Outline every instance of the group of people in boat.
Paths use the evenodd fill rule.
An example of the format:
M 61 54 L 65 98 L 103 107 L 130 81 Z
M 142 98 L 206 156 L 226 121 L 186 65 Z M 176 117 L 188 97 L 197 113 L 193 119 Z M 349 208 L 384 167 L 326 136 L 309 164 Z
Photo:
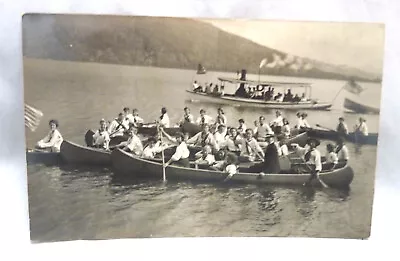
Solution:
M 307 113 L 298 112 L 296 125 L 291 129 L 288 119 L 284 118 L 281 111 L 276 111 L 274 120 L 267 122 L 262 114 L 254 124 L 254 128 L 247 127 L 244 119 L 239 119 L 236 127 L 229 127 L 223 108 L 218 108 L 215 119 L 207 114 L 206 109 L 201 109 L 199 117 L 195 119 L 188 107 L 184 107 L 183 118 L 178 122 L 179 126 L 186 122 L 196 124 L 201 127 L 201 131 L 191 137 L 188 133 L 177 132 L 172 138 L 165 130 L 171 126 L 166 107 L 161 108 L 161 115 L 156 121 L 158 131 L 156 136 L 147 138 L 145 146 L 143 139 L 138 136 L 138 128 L 144 124 L 144 120 L 140 117 L 137 109 L 130 110 L 126 106 L 111 123 L 101 118 L 98 128 L 93 135 L 93 147 L 101 148 L 107 150 L 118 148 L 131 153 L 137 156 L 152 159 L 168 148 L 176 147 L 174 152 L 165 165 L 175 164 L 184 167 L 190 167 L 190 148 L 197 148 L 194 158 L 195 165 L 219 171 L 226 171 L 230 177 L 238 171 L 239 164 L 245 162 L 254 162 L 250 169 L 252 172 L 267 173 L 277 173 L 281 171 L 279 157 L 288 157 L 290 149 L 299 155 L 310 168 L 311 175 L 308 182 L 315 178 L 319 179 L 318 174 L 322 169 L 322 160 L 321 153 L 317 148 L 320 144 L 319 140 L 309 139 L 305 147 L 294 144 L 288 147 L 288 139 L 291 138 L 293 128 L 297 134 L 302 130 L 307 130 L 310 126 L 307 121 Z M 348 161 L 349 153 L 345 143 L 345 136 L 348 132 L 348 128 L 343 117 L 340 117 L 337 132 L 344 134 L 339 136 L 336 146 L 329 144 L 325 147 L 327 152 L 324 163 L 328 169 L 334 168 L 339 161 Z M 50 120 L 49 124 L 50 130 L 47 136 L 38 142 L 36 147 L 42 149 L 49 149 L 55 152 L 59 151 L 63 138 L 58 129 L 59 125 L 57 120 Z M 368 131 L 365 119 L 361 117 L 354 129 L 363 135 L 368 136 Z M 109 146 L 111 139 L 128 133 L 128 139 L 113 146 Z M 165 137 L 169 142 L 165 142 L 160 137 Z
M 286 93 L 279 92 L 275 95 L 275 88 L 269 86 L 268 89 L 262 85 L 255 86 L 247 86 L 242 94 L 243 95 L 238 95 L 239 97 L 269 101 L 284 102 L 291 102 L 295 103 L 308 101 L 308 100 L 303 92 L 301 95 L 292 93 L 291 89 L 288 89 Z M 193 83 L 193 91 L 196 92 L 205 93 L 210 95 L 223 96 L 225 93 L 224 89 L 224 85 L 219 85 L 211 83 L 205 83 L 204 88 L 195 80 Z

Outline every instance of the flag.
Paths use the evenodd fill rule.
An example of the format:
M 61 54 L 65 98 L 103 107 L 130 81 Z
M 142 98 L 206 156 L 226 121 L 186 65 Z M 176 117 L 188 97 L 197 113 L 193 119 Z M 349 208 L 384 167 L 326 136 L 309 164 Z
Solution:
M 348 81 L 344 87 L 344 89 L 354 94 L 359 94 L 363 91 L 364 91 L 363 87 L 362 87 L 353 80 Z
M 41 111 L 26 104 L 25 103 L 24 114 L 25 122 L 25 126 L 29 128 L 30 130 L 34 132 L 39 125 L 40 123 L 41 118 L 43 117 L 43 113 Z
M 260 63 L 259 69 L 260 68 L 261 69 L 267 62 L 267 58 L 264 58 Z

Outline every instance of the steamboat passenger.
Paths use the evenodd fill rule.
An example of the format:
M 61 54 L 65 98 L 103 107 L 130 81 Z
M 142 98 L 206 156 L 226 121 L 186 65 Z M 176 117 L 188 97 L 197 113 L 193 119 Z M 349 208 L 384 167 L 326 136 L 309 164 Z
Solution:
M 60 150 L 61 145 L 63 141 L 63 138 L 61 134 L 58 129 L 59 124 L 57 120 L 53 119 L 49 121 L 49 126 L 50 130 L 48 134 L 41 140 L 36 144 L 36 148 L 49 150 L 52 152 L 59 152 Z
M 193 86 L 193 91 L 196 92 L 202 92 L 203 91 L 201 86 L 198 86 L 200 85 L 196 82 L 198 81 L 194 81 Z

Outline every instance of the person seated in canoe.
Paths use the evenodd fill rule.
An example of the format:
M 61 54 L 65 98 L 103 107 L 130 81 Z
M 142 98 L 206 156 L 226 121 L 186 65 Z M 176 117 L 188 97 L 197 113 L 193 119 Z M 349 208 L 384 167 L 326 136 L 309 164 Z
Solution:
M 138 136 L 137 137 L 138 130 L 135 126 L 131 125 L 128 131 L 129 136 L 128 140 L 112 147 L 110 145 L 110 148 L 118 148 L 122 149 L 122 150 L 133 154 L 137 156 L 142 156 L 143 152 L 143 146 L 142 142 Z
M 130 108 L 126 107 L 124 109 L 123 107 L 123 112 L 125 119 L 126 122 L 127 120 L 128 124 L 132 124 L 134 123 L 134 119 L 133 116 L 130 111 Z
M 63 141 L 63 138 L 61 134 L 58 129 L 59 125 L 58 121 L 54 119 L 53 119 L 49 121 L 49 126 L 50 130 L 48 134 L 41 140 L 37 142 L 36 147 L 37 149 L 41 149 L 48 150 L 52 152 L 58 152 L 60 151 L 60 147 Z
M 187 107 L 185 107 L 184 110 L 184 114 L 183 118 L 179 123 L 180 126 L 183 126 L 184 123 L 194 123 L 194 118 L 192 114 L 190 113 L 190 109 Z
M 226 145 L 226 137 L 225 139 L 226 133 L 226 126 L 221 124 L 222 125 L 218 125 L 218 128 L 214 135 L 214 137 L 215 141 L 220 149 L 225 147 Z
M 310 176 L 307 181 L 302 185 L 304 186 L 309 185 L 315 179 L 317 179 L 323 187 L 327 188 L 328 186 L 320 179 L 319 174 L 322 170 L 321 154 L 317 148 L 320 144 L 319 140 L 313 139 L 314 138 L 310 138 L 307 140 L 308 148 L 303 148 L 301 147 L 297 144 L 292 144 L 292 146 L 295 150 L 304 161 L 305 162 L 307 167 L 310 172 Z
M 304 125 L 303 122 L 302 114 L 301 112 L 297 112 L 296 114 L 297 120 L 297 122 L 294 128 L 297 130 L 301 130 Z
M 238 157 L 233 153 L 228 153 L 226 156 L 224 172 L 228 174 L 224 181 L 230 180 L 233 176 L 234 175 L 238 173 Z
M 287 119 L 285 118 L 284 117 L 282 121 L 283 123 L 282 130 L 282 134 L 284 134 L 286 138 L 290 138 L 291 134 L 291 130 L 290 125 Z
M 355 131 L 356 135 L 358 135 L 362 137 L 364 137 L 368 136 L 368 128 L 366 122 L 366 120 L 362 117 L 359 118 L 359 122 L 355 127 Z
M 139 113 L 138 109 L 134 108 L 132 111 L 133 119 L 133 125 L 137 127 L 141 127 L 143 125 L 144 121 L 139 115 Z
M 217 112 L 216 123 L 216 124 L 220 125 L 221 124 L 227 126 L 227 119 L 224 113 L 224 110 L 222 108 L 218 108 Z
M 281 111 L 277 110 L 276 113 L 276 118 L 270 122 L 270 125 L 272 129 L 275 133 L 275 128 L 278 127 L 282 127 L 283 125 L 283 119 Z
M 148 139 L 148 143 L 146 147 L 144 148 L 142 156 L 144 158 L 150 159 L 154 159 L 156 155 L 156 154 L 161 152 L 163 148 L 161 146 L 160 141 L 157 141 L 155 137 L 151 137 Z
M 228 151 L 235 152 L 239 152 L 241 147 L 242 139 L 241 135 L 240 135 L 236 129 L 237 128 L 231 128 L 230 131 L 229 135 L 226 136 L 225 142 L 225 146 Z
M 245 124 L 244 118 L 243 120 L 242 118 L 238 120 L 239 124 L 238 129 L 237 127 L 237 132 L 241 134 L 244 134 L 247 128 Z
M 162 107 L 161 112 L 161 116 L 160 116 L 158 121 L 157 122 L 161 127 L 165 128 L 169 128 L 170 126 L 170 121 L 169 116 L 168 116 L 166 107 Z
M 306 113 L 302 113 L 301 116 L 302 122 L 301 120 L 302 125 L 300 125 L 300 129 L 305 129 L 305 130 L 310 128 L 310 126 L 307 121 L 306 119 L 308 116 L 308 114 Z
M 260 172 L 261 175 L 267 173 L 276 173 L 274 174 L 280 173 L 281 167 L 280 169 L 279 154 L 280 147 L 277 143 L 274 135 L 269 135 L 268 134 L 267 139 L 268 144 L 266 148 L 263 162 L 258 164 L 253 165 L 250 169 L 251 172 Z
M 339 162 L 345 162 L 347 163 L 349 159 L 349 151 L 345 143 L 345 138 L 341 136 L 339 136 L 337 140 L 337 144 L 335 150 L 336 153 L 338 157 Z
M 112 121 L 108 128 L 108 132 L 110 137 L 111 138 L 119 136 L 123 136 L 125 131 L 126 131 L 129 129 L 129 125 L 128 121 L 126 121 L 123 113 L 119 113 L 117 118 Z
M 100 127 L 93 135 L 93 147 L 107 150 L 109 149 L 109 145 L 110 139 L 109 134 L 106 127 L 106 121 L 103 119 L 101 119 L 100 122 Z
M 202 149 L 200 157 L 196 159 L 195 163 L 195 167 L 198 168 L 198 165 L 205 166 L 209 167 L 215 163 L 215 158 L 213 154 L 212 155 L 212 150 L 210 146 L 208 145 L 207 145 L 202 148 Z
M 348 135 L 348 128 L 343 117 L 340 117 L 339 120 L 339 122 L 336 129 L 337 132 L 342 135 Z
M 210 145 L 214 153 L 220 150 L 219 149 L 219 148 L 212 133 L 210 131 L 210 127 L 208 124 L 204 124 L 203 126 L 202 124 L 202 131 L 196 134 L 192 137 L 188 139 L 187 144 L 191 144 L 197 147 L 203 147 L 207 145 Z
M 257 133 L 259 124 L 259 122 L 260 121 L 256 120 L 252 123 L 254 124 L 253 133 Z M 245 129 L 243 135 L 242 133 L 243 137 L 245 135 L 245 131 L 248 129 Z
M 265 118 L 264 116 L 260 116 L 259 119 L 258 128 L 257 126 L 257 131 L 255 134 L 256 140 L 260 142 L 265 142 L 266 140 L 267 135 L 271 135 L 275 133 L 273 131 L 271 128 L 268 124 L 265 123 Z
M 285 157 L 289 155 L 289 153 L 287 145 L 287 137 L 283 134 L 279 135 L 278 135 L 275 142 L 276 145 L 278 150 L 278 156 L 281 157 Z
M 205 110 L 203 109 L 200 110 L 200 115 L 197 120 L 196 123 L 197 124 L 201 126 L 205 124 L 211 124 L 212 122 L 212 117 L 211 117 L 208 115 L 207 115 Z
M 187 168 L 191 167 L 190 166 L 189 158 L 190 152 L 185 141 L 184 140 L 184 134 L 178 131 L 175 135 L 175 139 L 174 139 L 170 136 L 162 129 L 161 128 L 162 133 L 168 138 L 166 139 L 171 139 L 171 141 L 176 143 L 179 144 L 176 148 L 175 152 L 165 165 L 165 167 L 166 167 L 171 164 Z
M 327 169 L 332 170 L 338 163 L 338 157 L 336 152 L 335 151 L 335 146 L 330 143 L 326 145 L 327 152 L 326 161 L 325 161 Z
M 196 82 L 198 81 L 194 81 L 193 86 L 193 91 L 196 92 L 202 92 L 203 91 L 201 86 L 198 86 L 200 85 Z
M 246 132 L 245 138 L 244 138 L 240 141 L 242 141 L 240 155 L 239 160 L 242 162 L 252 162 L 256 160 L 257 158 L 261 160 L 263 160 L 264 156 L 264 153 L 257 141 L 253 136 L 253 130 L 251 129 L 247 129 Z

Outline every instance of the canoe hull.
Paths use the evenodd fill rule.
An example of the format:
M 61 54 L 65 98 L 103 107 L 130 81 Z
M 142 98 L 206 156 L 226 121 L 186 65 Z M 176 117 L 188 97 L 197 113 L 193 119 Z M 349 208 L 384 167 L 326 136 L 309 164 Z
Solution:
M 270 109 L 276 109 L 299 110 L 305 110 L 303 109 L 312 110 L 328 110 L 333 104 L 325 103 L 302 102 L 296 103 L 284 102 L 262 101 L 264 100 L 249 99 L 230 96 L 214 96 L 203 93 L 199 93 L 187 90 L 185 90 L 189 93 L 195 98 L 191 100 L 195 100 L 197 99 L 202 101 L 207 102 L 226 105 L 231 105 L 239 107 L 248 107 Z
M 345 137 L 348 142 L 350 142 L 365 145 L 377 145 L 378 141 L 378 134 L 376 133 L 371 133 L 367 136 L 366 137 L 358 135 L 354 132 Z M 336 131 L 324 130 L 315 129 L 311 130 L 306 131 L 310 137 L 324 139 L 336 141 L 338 139 L 339 135 Z
M 107 166 L 111 164 L 110 152 L 106 152 L 106 151 L 94 148 L 86 147 L 67 141 L 63 141 L 60 149 L 60 153 L 62 160 L 69 164 L 95 165 L 102 166 Z
M 149 178 L 162 179 L 162 164 L 152 161 L 145 160 L 131 155 L 120 150 L 114 150 L 111 155 L 113 169 L 116 174 L 126 178 Z M 292 185 L 302 185 L 308 178 L 310 174 L 268 174 L 261 176 L 255 173 L 238 173 L 233 176 L 230 182 L 252 183 L 261 184 Z M 227 174 L 222 172 L 202 169 L 192 169 L 173 166 L 168 166 L 166 169 L 166 179 L 173 180 L 205 181 L 208 182 L 221 182 L 226 178 Z M 354 175 L 353 171 L 350 166 L 344 166 L 346 167 L 331 172 L 323 173 L 320 176 L 323 181 L 329 185 L 335 187 L 346 187 L 350 185 L 353 179 Z
M 26 151 L 26 158 L 27 164 L 31 165 L 38 164 L 42 164 L 50 166 L 60 165 L 62 163 L 62 159 L 59 152 L 44 152 L 30 151 Z
M 362 104 L 347 98 L 345 98 L 344 103 L 344 108 L 358 113 L 371 114 L 378 114 L 380 113 L 380 109 L 378 108 L 376 108 Z

